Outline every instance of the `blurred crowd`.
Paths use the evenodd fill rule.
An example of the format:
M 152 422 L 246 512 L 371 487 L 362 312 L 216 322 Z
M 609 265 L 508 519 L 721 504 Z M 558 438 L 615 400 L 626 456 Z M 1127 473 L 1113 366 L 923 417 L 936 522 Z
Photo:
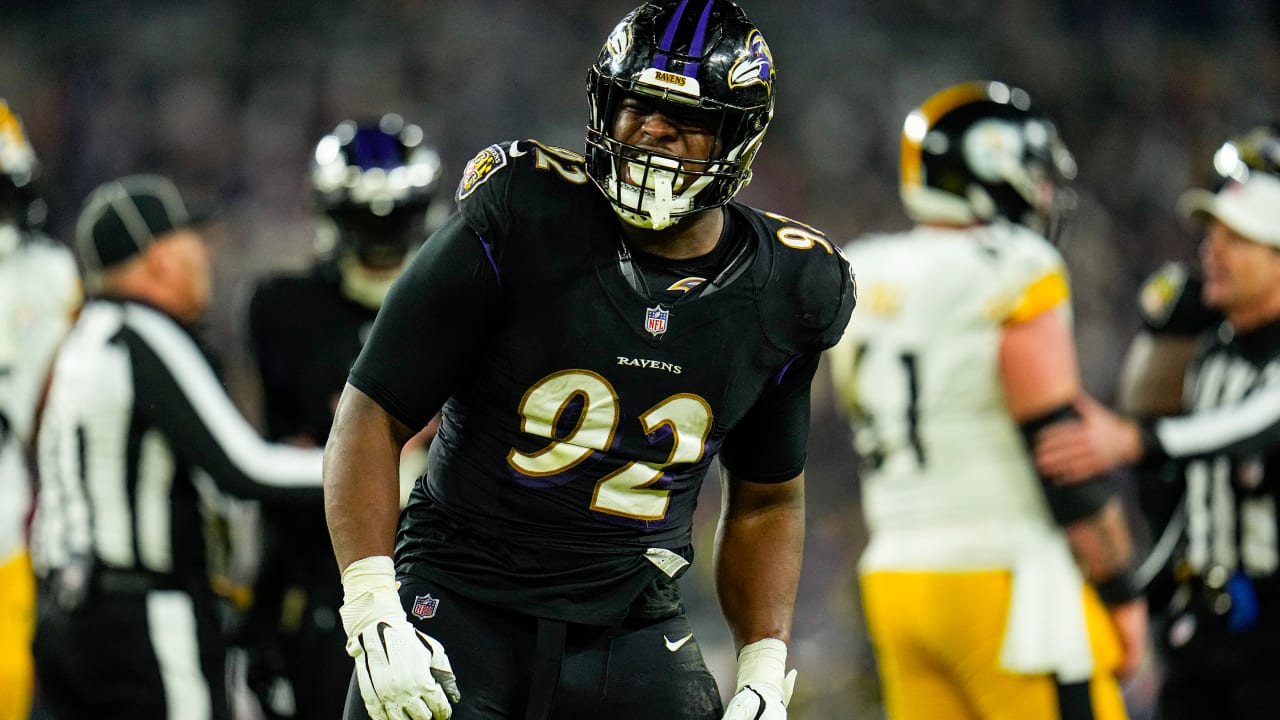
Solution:
M 207 339 L 224 356 L 231 393 L 251 419 L 260 416 L 242 328 L 248 292 L 266 273 L 308 267 L 318 250 L 306 172 L 316 140 L 342 119 L 395 111 L 420 124 L 443 158 L 450 186 L 474 152 L 498 140 L 530 137 L 581 152 L 586 121 L 585 74 L 602 38 L 628 4 L 573 0 L 524 3 L 507 0 L 316 0 L 305 4 L 212 0 L 19 0 L 0 5 L 0 94 L 21 114 L 43 164 L 50 236 L 69 242 L 81 201 L 101 181 L 132 172 L 160 172 L 174 179 L 194 204 L 218 204 L 224 213 L 213 234 L 216 281 Z M 1066 233 L 1085 385 L 1099 398 L 1111 399 L 1123 346 L 1138 324 L 1134 302 L 1139 281 L 1161 261 L 1191 256 L 1196 237 L 1178 222 L 1173 205 L 1182 189 L 1207 180 L 1213 147 L 1244 127 L 1275 116 L 1280 103 L 1280 9 L 1262 0 L 1070 0 L 816 0 L 804 3 L 743 3 L 770 40 L 778 70 L 778 110 L 742 200 L 810 222 L 838 238 L 908 226 L 896 196 L 900 120 L 922 96 L 953 82 L 987 77 L 1021 85 L 1054 117 L 1079 164 L 1080 206 Z M 794 664 L 804 669 L 807 717 L 848 717 L 877 707 L 874 666 L 861 625 L 853 563 L 864 541 L 849 434 L 828 398 L 816 397 L 809 469 L 809 539 L 792 644 Z M 695 625 L 719 630 L 706 557 L 686 584 Z M 701 641 L 714 672 L 732 673 L 733 651 L 727 633 Z M 709 482 L 698 546 L 710 548 L 717 502 Z M 1135 716 L 1141 717 L 1143 687 L 1136 687 Z

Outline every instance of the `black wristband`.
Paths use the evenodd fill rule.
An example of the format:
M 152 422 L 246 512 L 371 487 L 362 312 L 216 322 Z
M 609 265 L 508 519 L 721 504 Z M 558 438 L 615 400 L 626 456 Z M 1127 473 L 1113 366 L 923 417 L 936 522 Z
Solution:
M 1144 589 L 1139 583 L 1135 570 L 1130 567 L 1104 580 L 1096 581 L 1093 584 L 1100 600 L 1106 605 L 1110 607 L 1126 604 L 1142 596 Z
M 1168 459 L 1168 455 L 1154 430 L 1155 423 L 1160 419 L 1157 418 L 1139 421 L 1140 440 L 1142 456 L 1139 460 L 1148 461 L 1162 461 Z

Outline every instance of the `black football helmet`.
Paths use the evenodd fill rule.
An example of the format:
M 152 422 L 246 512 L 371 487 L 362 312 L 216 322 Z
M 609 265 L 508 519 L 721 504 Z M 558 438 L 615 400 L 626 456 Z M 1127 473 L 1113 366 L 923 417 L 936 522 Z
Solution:
M 1053 121 L 1032 110 L 1027 92 L 999 82 L 968 82 L 944 89 L 929 98 L 906 117 L 901 138 L 900 194 L 907 213 L 914 221 L 964 225 L 1003 218 L 1054 238 L 1064 212 L 1075 206 L 1075 195 L 1069 186 L 1077 171 L 1075 160 L 1061 140 Z
M 0 224 L 8 223 L 25 230 L 38 228 L 42 225 L 47 214 L 46 205 L 39 196 L 36 185 L 40 170 L 39 162 L 21 121 L 4 100 L 0 99 Z
M 419 126 L 407 123 L 399 114 L 386 114 L 375 122 L 343 121 L 316 144 L 310 175 L 311 184 L 316 204 L 333 222 L 338 234 L 338 246 L 354 252 L 362 264 L 374 268 L 394 267 L 443 220 L 448 210 L 441 198 L 442 163 L 439 153 L 425 141 L 424 132 Z
M 1215 153 L 1213 157 L 1214 169 L 1218 176 L 1218 185 L 1223 184 L 1229 180 L 1243 182 L 1247 181 L 1250 173 L 1260 171 L 1280 175 L 1280 121 L 1270 121 L 1250 128 L 1240 134 L 1228 139 Z
M 751 178 L 750 166 L 773 114 L 775 66 L 768 45 L 740 7 L 727 0 L 672 0 L 646 3 L 629 13 L 611 32 L 588 76 L 589 121 L 586 142 L 588 173 L 624 221 L 640 227 L 659 229 L 675 224 L 682 217 L 726 204 Z M 716 128 L 717 148 L 709 162 L 699 158 L 673 158 L 613 139 L 612 124 L 620 101 L 631 94 L 678 106 L 685 113 L 690 107 L 707 113 L 710 127 Z M 700 171 L 681 168 L 681 163 L 702 163 Z M 641 178 L 639 186 L 626 180 Z

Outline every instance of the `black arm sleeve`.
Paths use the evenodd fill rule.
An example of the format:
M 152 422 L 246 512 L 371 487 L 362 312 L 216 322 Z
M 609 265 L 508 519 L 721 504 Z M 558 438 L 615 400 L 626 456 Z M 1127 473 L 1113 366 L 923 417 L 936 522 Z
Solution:
M 1088 517 L 1098 512 L 1118 490 L 1112 477 L 1105 475 L 1066 485 L 1061 485 L 1041 475 L 1041 483 L 1050 510 L 1057 524 L 1064 526 Z M 1020 424 L 1020 429 L 1028 448 L 1033 448 L 1036 434 L 1041 430 L 1059 422 L 1067 422 L 1081 419 L 1078 412 L 1072 405 L 1065 405 Z
M 455 213 L 422 247 L 393 286 L 376 319 L 369 339 L 355 362 L 348 380 L 409 428 L 423 428 L 453 392 L 464 373 L 475 366 L 496 321 L 502 293 L 489 245 L 468 226 L 460 213 Z
M 787 481 L 801 473 L 806 462 L 810 411 L 810 387 L 818 366 L 820 354 L 816 352 L 798 356 L 782 371 L 774 384 L 770 385 L 744 418 L 726 437 L 720 456 L 725 469 L 735 476 L 749 481 L 769 483 Z
M 133 367 L 136 412 L 165 434 L 177 454 L 207 472 L 221 489 L 236 496 L 257 499 L 321 499 L 321 452 L 265 443 L 235 406 L 194 344 L 179 331 L 148 321 L 132 323 L 123 335 L 129 347 Z

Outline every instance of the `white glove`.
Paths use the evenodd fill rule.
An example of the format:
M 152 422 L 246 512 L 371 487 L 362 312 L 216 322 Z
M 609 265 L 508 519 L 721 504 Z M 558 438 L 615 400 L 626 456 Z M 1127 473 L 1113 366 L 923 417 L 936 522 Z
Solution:
M 780 640 L 773 638 L 766 638 L 744 646 L 738 655 L 737 678 L 737 689 L 726 708 L 723 720 L 787 720 L 787 705 L 791 697 L 797 671 L 785 672 L 787 645 Z
M 459 702 L 460 696 L 450 663 L 440 642 L 418 631 L 408 620 L 398 597 L 393 562 L 389 556 L 373 556 L 354 562 L 341 574 L 345 600 L 339 612 L 347 635 L 346 651 L 355 660 L 359 689 L 371 720 L 447 720 L 452 714 L 452 703 Z

